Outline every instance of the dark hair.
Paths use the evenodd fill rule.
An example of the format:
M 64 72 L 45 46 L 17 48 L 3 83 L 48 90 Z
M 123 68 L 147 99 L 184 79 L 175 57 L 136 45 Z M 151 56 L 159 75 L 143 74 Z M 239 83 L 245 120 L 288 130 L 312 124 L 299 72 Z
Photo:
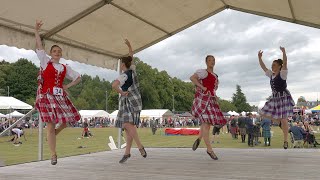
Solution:
M 120 58 L 122 63 L 124 63 L 126 67 L 126 68 L 130 68 L 132 61 L 133 60 L 131 56 L 125 56 L 127 57 L 122 57 Z
M 278 59 L 273 61 L 274 62 L 281 66 L 280 69 L 280 71 L 283 65 L 283 60 L 282 59 Z
M 212 57 L 213 58 L 215 57 L 212 55 L 207 55 L 205 59 L 207 63 L 208 59 L 208 58 Z
M 54 47 L 57 47 L 61 49 L 62 51 L 62 48 L 61 47 L 57 45 L 53 45 L 50 50 L 50 53 L 52 51 Z

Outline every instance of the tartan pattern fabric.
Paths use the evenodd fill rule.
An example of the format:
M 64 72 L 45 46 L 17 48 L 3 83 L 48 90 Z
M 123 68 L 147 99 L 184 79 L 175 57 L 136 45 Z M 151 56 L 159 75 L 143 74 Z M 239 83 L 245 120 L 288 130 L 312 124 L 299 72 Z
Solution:
M 240 135 L 246 135 L 247 133 L 247 132 L 246 128 L 239 128 L 239 131 Z
M 262 136 L 265 138 L 271 138 L 271 131 L 269 130 L 264 130 L 263 128 L 262 132 Z
M 53 95 L 48 92 L 44 93 L 41 93 L 43 84 L 43 80 L 42 73 L 43 71 L 41 67 L 39 71 L 37 81 L 38 79 L 38 86 L 36 96 L 36 101 L 35 105 L 38 111 L 42 121 L 45 122 L 64 123 L 70 123 L 68 124 L 73 125 L 82 118 L 81 117 L 81 116 L 66 94 L 68 94 L 64 91 L 64 96 L 59 96 Z
M 265 104 L 260 113 L 262 116 L 269 117 L 273 119 L 285 119 L 293 115 L 293 108 L 295 104 L 289 91 L 288 90 L 281 93 L 273 93 L 273 95 Z
M 45 122 L 64 123 L 68 123 L 72 125 L 74 124 L 81 119 L 81 117 L 78 111 L 67 96 L 60 96 L 52 95 L 49 93 L 45 93 L 47 94 L 38 94 L 37 99 L 36 106 L 39 112 L 42 121 Z
M 226 120 L 223 115 L 218 104 L 215 96 L 211 95 L 211 93 L 203 94 L 200 88 L 197 88 L 196 91 L 195 97 L 193 103 L 192 110 L 192 114 L 195 118 L 199 119 L 201 123 L 208 123 L 213 125 L 217 124 L 221 125 L 225 125 L 227 121 Z
M 140 124 L 140 113 L 142 109 L 142 102 L 141 95 L 139 89 L 139 84 L 136 72 L 132 70 L 133 76 L 132 75 L 133 80 L 133 84 L 129 87 L 128 92 L 129 92 L 127 96 L 120 96 L 119 99 L 119 111 L 117 115 L 116 127 L 121 128 L 123 128 L 123 123 L 131 123 L 137 126 Z

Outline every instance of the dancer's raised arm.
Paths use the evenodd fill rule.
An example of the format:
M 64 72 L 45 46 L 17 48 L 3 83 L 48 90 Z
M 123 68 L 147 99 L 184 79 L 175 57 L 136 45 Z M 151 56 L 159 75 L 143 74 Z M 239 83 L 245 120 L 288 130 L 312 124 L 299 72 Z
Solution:
M 128 39 L 125 39 L 125 44 L 128 46 L 129 50 L 129 57 L 130 55 L 133 59 L 133 51 L 130 43 Z
M 268 70 L 265 65 L 262 59 L 263 51 L 260 50 L 258 53 L 259 63 L 262 69 L 266 72 Z
M 283 55 L 283 63 L 282 70 L 287 70 L 287 57 L 285 48 L 280 46 L 280 50 L 282 51 Z
M 42 50 L 44 49 L 42 45 L 42 43 L 41 38 L 39 34 L 39 30 L 40 30 L 42 25 L 43 25 L 42 21 L 38 21 L 37 19 L 35 26 L 35 31 L 36 47 L 37 49 Z

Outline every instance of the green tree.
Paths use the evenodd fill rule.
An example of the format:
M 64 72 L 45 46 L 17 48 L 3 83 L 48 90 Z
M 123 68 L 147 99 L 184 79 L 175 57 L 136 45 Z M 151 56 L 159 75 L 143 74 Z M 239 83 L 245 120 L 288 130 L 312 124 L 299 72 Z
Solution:
M 37 77 L 38 71 L 39 69 L 31 62 L 26 59 L 20 59 L 16 62 L 11 64 L 8 70 L 5 80 L 6 81 L 6 85 L 10 87 L 10 95 L 20 100 L 25 101 L 28 99 L 36 96 L 37 82 Z
M 232 101 L 232 105 L 233 103 L 236 108 L 237 108 L 238 112 L 243 112 L 241 111 L 247 112 L 251 112 L 251 107 L 247 102 L 246 97 L 243 92 L 242 93 L 241 87 L 242 86 L 238 85 L 236 87 L 236 93 L 233 94 Z
M 236 106 L 229 101 L 222 99 L 219 98 L 218 101 L 218 103 L 222 112 L 234 111 L 238 111 L 237 110 Z

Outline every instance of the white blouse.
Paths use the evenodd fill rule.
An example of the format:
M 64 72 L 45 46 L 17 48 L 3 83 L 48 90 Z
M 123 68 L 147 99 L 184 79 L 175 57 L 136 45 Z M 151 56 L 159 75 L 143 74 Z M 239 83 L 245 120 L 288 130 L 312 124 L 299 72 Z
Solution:
M 286 80 L 287 79 L 288 71 L 289 70 L 282 70 L 281 69 L 280 74 L 281 79 Z M 270 70 L 268 69 L 265 73 L 266 76 L 270 78 L 272 77 L 273 80 L 275 77 L 276 77 L 274 73 Z
M 118 80 L 120 83 L 119 87 L 120 85 L 120 87 L 124 85 L 126 80 L 128 79 L 128 78 L 127 74 L 123 73 L 121 75 L 120 74 L 116 80 Z M 135 65 L 131 65 L 130 68 L 131 70 L 135 71 L 136 70 L 136 66 Z
M 208 71 L 205 69 L 198 69 L 195 73 L 199 78 L 200 79 L 205 79 L 208 75 Z
M 47 55 L 44 50 L 36 49 L 36 53 L 40 61 L 40 67 L 44 70 L 45 70 L 47 66 L 49 61 L 51 60 Z M 80 74 L 72 69 L 70 66 L 66 65 L 66 70 L 67 70 L 66 74 L 66 78 L 70 80 L 75 81 L 79 76 L 80 78 Z M 62 64 L 58 63 L 52 63 L 55 69 L 60 73 L 64 71 L 64 68 Z

